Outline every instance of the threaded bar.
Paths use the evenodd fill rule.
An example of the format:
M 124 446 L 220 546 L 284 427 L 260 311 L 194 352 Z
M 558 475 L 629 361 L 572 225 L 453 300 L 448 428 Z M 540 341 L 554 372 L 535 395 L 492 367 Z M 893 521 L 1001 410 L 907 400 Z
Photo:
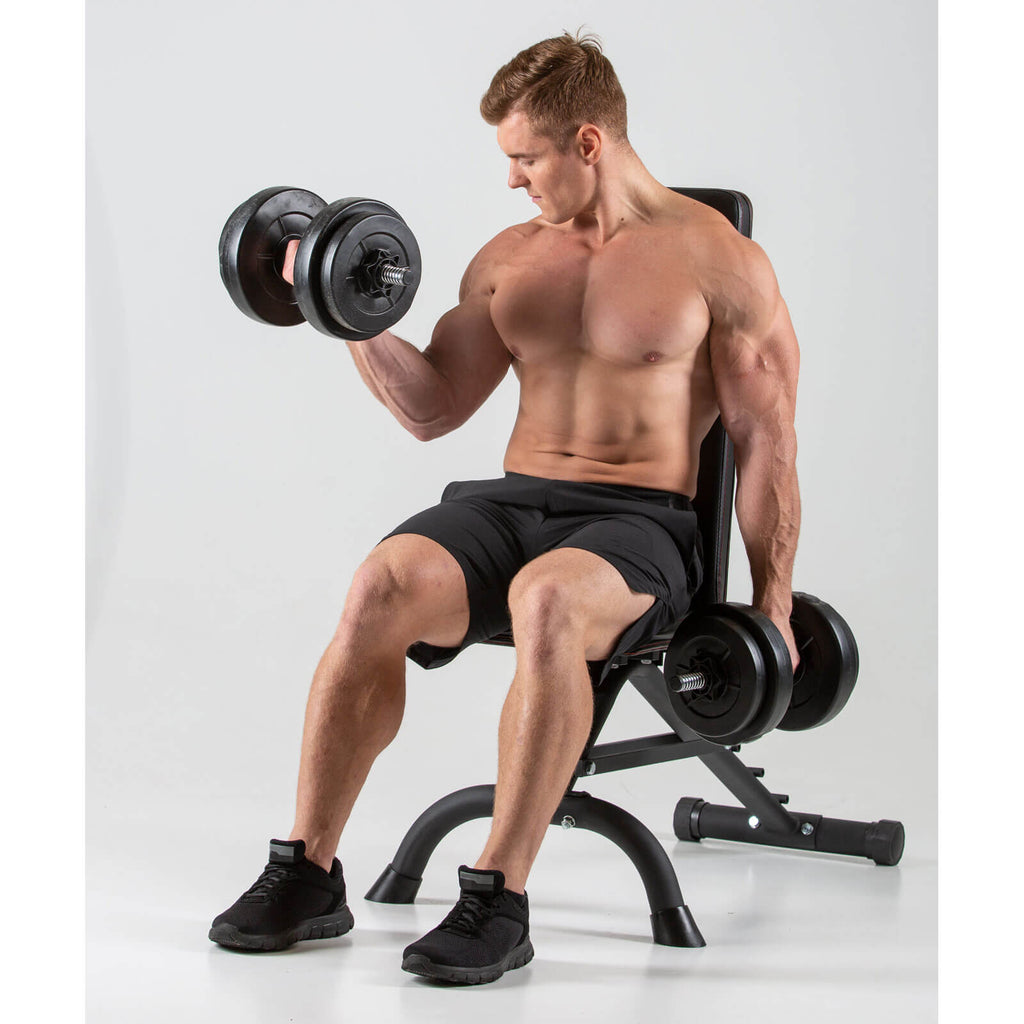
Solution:
M 411 268 L 398 266 L 393 264 L 385 264 L 378 268 L 378 272 L 381 283 L 385 285 L 400 285 L 404 286 L 412 283 L 413 275 Z
M 705 688 L 708 684 L 708 680 L 704 674 L 699 672 L 692 672 L 675 676 L 670 683 L 672 689 L 676 692 L 689 692 Z

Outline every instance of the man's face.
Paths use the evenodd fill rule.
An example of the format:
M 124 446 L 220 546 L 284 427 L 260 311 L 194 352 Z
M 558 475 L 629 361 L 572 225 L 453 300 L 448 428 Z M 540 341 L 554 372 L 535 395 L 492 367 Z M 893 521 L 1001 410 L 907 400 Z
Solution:
M 574 144 L 567 152 L 560 151 L 552 139 L 534 132 L 525 114 L 515 111 L 504 119 L 497 127 L 498 144 L 510 159 L 508 185 L 513 189 L 524 188 L 545 219 L 552 223 L 562 223 L 572 219 L 586 208 L 592 186 L 587 173 L 589 168 Z

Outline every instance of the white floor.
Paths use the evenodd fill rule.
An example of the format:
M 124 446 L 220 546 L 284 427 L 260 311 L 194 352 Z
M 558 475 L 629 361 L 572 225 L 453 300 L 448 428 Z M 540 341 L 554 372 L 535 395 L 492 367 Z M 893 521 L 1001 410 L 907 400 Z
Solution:
M 90 809 L 88 880 L 88 1022 L 279 1022 L 448 1020 L 480 1022 L 577 1020 L 627 1022 L 703 1019 L 722 1021 L 928 1022 L 936 1019 L 936 868 L 934 839 L 908 825 L 907 852 L 898 868 L 880 868 L 865 860 L 759 848 L 706 840 L 700 844 L 678 842 L 671 831 L 671 802 L 662 813 L 626 805 L 653 829 L 672 859 L 686 900 L 708 944 L 701 950 L 654 945 L 642 885 L 629 860 L 611 842 L 581 830 L 550 829 L 528 884 L 535 960 L 487 986 L 441 987 L 401 971 L 401 949 L 437 923 L 457 897 L 456 867 L 480 851 L 489 825 L 482 821 L 467 823 L 438 845 L 413 906 L 368 903 L 362 896 L 390 859 L 408 824 L 374 819 L 369 811 L 349 824 L 363 837 L 340 850 L 356 924 L 349 936 L 301 944 L 277 954 L 238 954 L 219 948 L 206 939 L 210 919 L 237 897 L 262 869 L 268 836 L 254 834 L 267 809 L 231 802 L 231 813 L 218 813 L 215 800 L 201 817 L 181 803 L 125 811 L 111 804 Z M 617 797 L 595 782 L 589 789 L 612 800 Z

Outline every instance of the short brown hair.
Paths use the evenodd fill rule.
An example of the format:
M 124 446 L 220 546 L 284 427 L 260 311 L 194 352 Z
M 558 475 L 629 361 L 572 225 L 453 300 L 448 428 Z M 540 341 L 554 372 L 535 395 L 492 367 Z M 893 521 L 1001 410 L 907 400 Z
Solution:
M 573 36 L 566 32 L 560 36 L 544 40 L 522 51 L 496 73 L 480 104 L 481 114 L 487 123 L 496 126 L 513 111 L 525 113 L 535 131 L 551 138 L 562 148 L 566 148 L 581 125 L 591 123 L 603 128 L 617 141 L 626 141 L 626 99 L 611 63 L 603 54 L 600 40 L 593 35 Z

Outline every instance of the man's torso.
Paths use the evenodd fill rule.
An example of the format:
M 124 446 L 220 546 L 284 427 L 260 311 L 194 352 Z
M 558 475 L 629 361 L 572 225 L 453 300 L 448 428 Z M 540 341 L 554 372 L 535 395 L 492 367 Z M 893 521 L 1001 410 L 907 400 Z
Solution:
M 579 231 L 534 220 L 498 235 L 490 306 L 492 321 L 510 353 L 521 388 L 519 410 L 503 463 L 505 471 L 549 478 L 642 486 L 694 495 L 696 486 L 700 443 L 718 415 L 708 345 L 711 318 L 704 295 L 722 271 L 724 229 L 739 238 L 725 218 L 701 204 L 666 191 L 666 201 L 649 222 L 624 227 L 599 247 Z

